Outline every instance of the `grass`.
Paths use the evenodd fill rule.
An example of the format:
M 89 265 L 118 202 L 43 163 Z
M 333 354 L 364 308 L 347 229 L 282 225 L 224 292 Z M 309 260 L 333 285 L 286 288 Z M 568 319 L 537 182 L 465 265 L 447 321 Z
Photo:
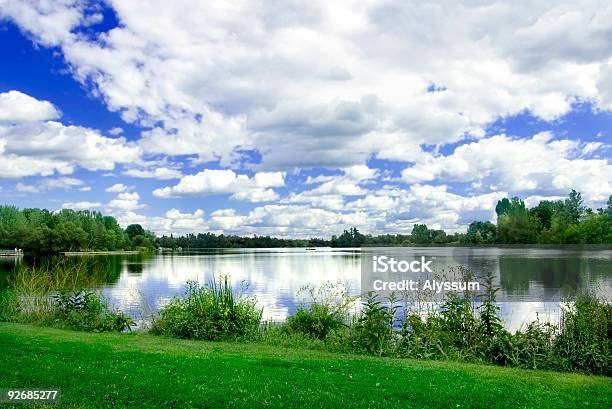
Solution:
M 58 407 L 74 408 L 239 407 L 249 408 L 266 407 L 412 408 L 600 408 L 612 406 L 612 379 L 604 377 L 448 362 L 405 360 L 338 354 L 318 351 L 282 348 L 255 343 L 233 343 L 180 340 L 141 334 L 96 334 L 0 322 L 0 387 L 59 388 L 62 392 L 62 400 Z

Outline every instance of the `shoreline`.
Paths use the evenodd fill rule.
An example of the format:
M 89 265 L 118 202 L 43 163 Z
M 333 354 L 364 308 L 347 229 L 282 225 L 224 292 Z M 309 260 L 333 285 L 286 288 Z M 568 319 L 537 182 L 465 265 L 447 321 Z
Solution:
M 95 255 L 129 255 L 140 254 L 140 251 L 70 251 L 66 252 L 59 252 L 60 255 L 69 256 Z

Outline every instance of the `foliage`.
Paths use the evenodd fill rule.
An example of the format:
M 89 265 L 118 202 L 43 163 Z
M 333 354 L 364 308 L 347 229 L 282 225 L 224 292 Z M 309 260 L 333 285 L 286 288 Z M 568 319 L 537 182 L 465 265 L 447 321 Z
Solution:
M 159 315 L 154 321 L 151 329 L 151 333 L 169 335 L 181 338 L 187 338 L 213 340 L 225 339 L 252 338 L 258 335 L 262 314 L 262 309 L 258 309 L 254 298 L 234 293 L 228 277 L 224 276 L 217 280 L 213 280 L 207 285 L 201 286 L 198 282 L 189 281 L 183 298 L 176 297 L 167 305 L 160 310 Z
M 605 209 L 598 209 L 597 213 L 585 207 L 580 193 L 574 190 L 569 193 L 568 198 L 562 201 L 541 201 L 535 208 L 527 209 L 522 201 L 516 197 L 511 200 L 505 198 L 499 201 L 496 208 L 498 214 L 497 229 L 497 242 L 511 244 L 543 243 L 556 244 L 601 244 L 612 243 L 612 211 L 608 210 L 612 204 L 612 194 L 608 200 L 609 206 Z
M 14 322 L 29 323 L 94 332 L 130 330 L 135 323 L 130 317 L 121 312 L 111 309 L 107 301 L 100 293 L 86 289 L 91 287 L 95 278 L 83 272 L 81 266 L 67 266 L 67 264 L 60 264 L 53 268 L 23 268 L 10 278 L 10 286 L 0 293 L 0 320 Z
M 339 237 L 333 236 L 330 241 L 330 245 L 333 247 L 357 247 L 362 246 L 365 242 L 365 236 L 359 232 L 357 228 L 354 227 L 348 230 L 344 230 L 343 232 Z
M 111 331 L 120 331 L 131 330 L 131 327 L 135 324 L 132 318 L 121 312 L 112 311 L 109 307 L 106 299 L 96 292 L 84 290 L 79 292 L 65 293 L 59 292 L 52 295 L 54 309 L 54 313 L 53 317 L 54 323 L 62 327 L 79 330 L 96 332 Z
M 394 324 L 396 312 L 399 307 L 395 302 L 396 300 L 393 295 L 389 298 L 388 303 L 382 303 L 378 298 L 377 294 L 372 292 L 367 295 L 363 310 L 353 326 L 353 344 L 356 351 L 380 356 L 391 354 L 394 344 Z
M 599 374 L 611 375 L 612 349 L 612 305 L 599 300 L 592 294 L 581 294 L 573 305 L 567 306 L 562 315 L 559 335 L 554 344 L 555 353 L 559 358 L 559 366 L 565 370 L 579 370 Z
M 266 327 L 262 339 L 269 344 L 384 356 L 452 360 L 536 369 L 550 369 L 566 371 L 577 371 L 609 375 L 612 309 L 611 305 L 590 295 L 581 295 L 575 304 L 569 304 L 563 315 L 560 326 L 537 320 L 526 324 L 521 330 L 512 333 L 505 329 L 499 316 L 499 308 L 496 302 L 497 289 L 493 283 L 493 273 L 487 273 L 483 298 L 477 301 L 471 292 L 448 293 L 440 306 L 424 312 L 405 305 L 393 294 L 387 300 L 381 300 L 374 292 L 366 295 L 362 310 L 354 316 L 349 325 L 337 325 L 333 328 L 315 325 L 320 310 L 307 310 L 307 316 L 300 310 L 288 319 L 289 324 Z M 462 269 L 463 280 L 469 280 L 472 274 L 468 269 Z M 299 324 L 296 331 L 287 331 L 287 326 Z M 333 308 L 333 304 L 326 303 L 326 313 Z M 325 336 L 316 330 L 326 327 Z
M 465 236 L 465 242 L 472 244 L 488 244 L 495 243 L 497 233 L 497 229 L 495 225 L 489 221 L 484 222 L 480 221 L 477 221 L 470 223 L 467 232 Z
M 145 235 L 145 231 L 141 225 L 139 224 L 131 224 L 126 227 L 125 232 L 129 238 L 131 240 L 132 240 L 137 236 L 143 236 Z
M 504 198 L 499 201 L 498 202 L 495 209 L 498 218 L 506 214 L 523 211 L 526 209 L 523 200 L 517 197 L 513 197 L 512 199 Z
M 299 304 L 294 315 L 289 316 L 287 320 L 287 330 L 293 333 L 300 333 L 316 339 L 324 340 L 331 331 L 338 330 L 346 325 L 348 319 L 350 307 L 354 300 L 354 297 L 350 297 L 346 288 L 339 283 L 331 283 L 327 282 L 318 287 L 310 286 L 303 287 L 299 292 L 306 295 L 306 299 Z
M 538 235 L 538 226 L 536 222 L 537 219 L 523 206 L 518 208 L 515 210 L 511 210 L 501 215 L 498 220 L 497 233 L 498 241 L 501 243 L 506 243 L 510 244 L 515 243 L 535 243 Z
M 442 230 L 429 229 L 425 224 L 414 224 L 411 234 L 388 234 L 376 236 L 361 233 L 355 226 L 345 231 L 339 236 L 333 235 L 329 240 L 321 238 L 299 239 L 288 239 L 265 236 L 245 237 L 210 233 L 190 234 L 181 237 L 165 236 L 158 237 L 137 224 L 129 225 L 124 232 L 113 217 L 103 215 L 98 212 L 65 210 L 53 212 L 43 209 L 19 209 L 13 206 L 0 206 L 0 248 L 20 248 L 30 252 L 49 253 L 64 251 L 137 249 L 143 251 L 151 251 L 158 247 L 173 249 L 224 248 L 319 247 L 327 246 L 336 247 L 430 245 L 467 244 L 524 244 L 533 243 L 556 244 L 612 244 L 612 194 L 605 208 L 594 211 L 585 207 L 580 193 L 572 189 L 567 199 L 556 201 L 541 201 L 535 208 L 527 209 L 523 200 L 517 197 L 501 199 L 496 205 L 497 227 L 489 221 L 475 221 L 470 224 L 466 233 L 447 233 Z
M 19 248 L 27 251 L 49 253 L 63 251 L 96 250 L 120 250 L 127 247 L 127 239 L 123 231 L 114 218 L 109 216 L 104 216 L 100 213 L 85 210 L 81 211 L 75 211 L 66 209 L 56 212 L 51 212 L 45 209 L 36 209 L 28 208 L 21 210 L 13 206 L 0 206 L 0 248 Z

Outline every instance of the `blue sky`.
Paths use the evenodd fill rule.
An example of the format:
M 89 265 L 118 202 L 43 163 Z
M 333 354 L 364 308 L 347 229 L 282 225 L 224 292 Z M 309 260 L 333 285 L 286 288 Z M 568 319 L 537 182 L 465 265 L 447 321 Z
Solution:
M 471 220 L 495 220 L 494 205 L 501 197 L 519 195 L 531 206 L 544 198 L 562 198 L 573 188 L 582 192 L 589 206 L 601 207 L 612 192 L 610 149 L 612 126 L 612 8 L 607 2 L 539 2 L 537 6 L 512 5 L 505 2 L 456 2 L 425 5 L 420 2 L 342 2 L 207 4 L 194 1 L 163 2 L 15 1 L 0 0 L 0 193 L 2 202 L 24 207 L 91 209 L 116 216 L 122 225 L 137 222 L 158 233 L 217 232 L 298 237 L 329 236 L 353 225 L 368 233 L 408 233 L 416 222 L 451 231 L 464 231 Z

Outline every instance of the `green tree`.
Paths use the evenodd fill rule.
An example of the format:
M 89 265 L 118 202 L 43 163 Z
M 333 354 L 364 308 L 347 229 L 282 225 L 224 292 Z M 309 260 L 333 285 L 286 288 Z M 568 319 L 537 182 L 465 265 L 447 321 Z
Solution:
M 137 236 L 145 236 L 145 231 L 141 225 L 139 224 L 130 224 L 126 229 L 125 231 L 129 239 L 132 240 Z
M 495 209 L 497 214 L 498 218 L 505 214 L 510 212 L 515 211 L 525 210 L 525 205 L 523 201 L 517 197 L 513 197 L 512 199 L 504 198 L 499 201 L 498 202 Z
M 583 200 L 580 193 L 572 189 L 569 195 L 568 199 L 565 200 L 565 208 L 569 215 L 572 222 L 577 224 L 585 213 L 586 209 L 583 204 Z
M 489 221 L 475 221 L 470 224 L 467 231 L 465 238 L 465 242 L 475 244 L 479 244 L 488 243 L 486 244 L 494 243 L 496 239 L 497 228 L 494 224 Z
M 538 220 L 540 224 L 543 229 L 550 229 L 553 215 L 555 211 L 556 206 L 554 202 L 544 200 L 540 202 L 537 206 L 531 209 L 531 211 Z
M 498 220 L 497 235 L 499 242 L 508 244 L 521 243 L 536 243 L 539 229 L 537 219 L 524 208 L 522 209 L 514 210 L 502 215 Z
M 411 235 L 414 243 L 421 244 L 430 244 L 432 241 L 432 237 L 429 230 L 425 224 L 415 224 L 412 231 Z

